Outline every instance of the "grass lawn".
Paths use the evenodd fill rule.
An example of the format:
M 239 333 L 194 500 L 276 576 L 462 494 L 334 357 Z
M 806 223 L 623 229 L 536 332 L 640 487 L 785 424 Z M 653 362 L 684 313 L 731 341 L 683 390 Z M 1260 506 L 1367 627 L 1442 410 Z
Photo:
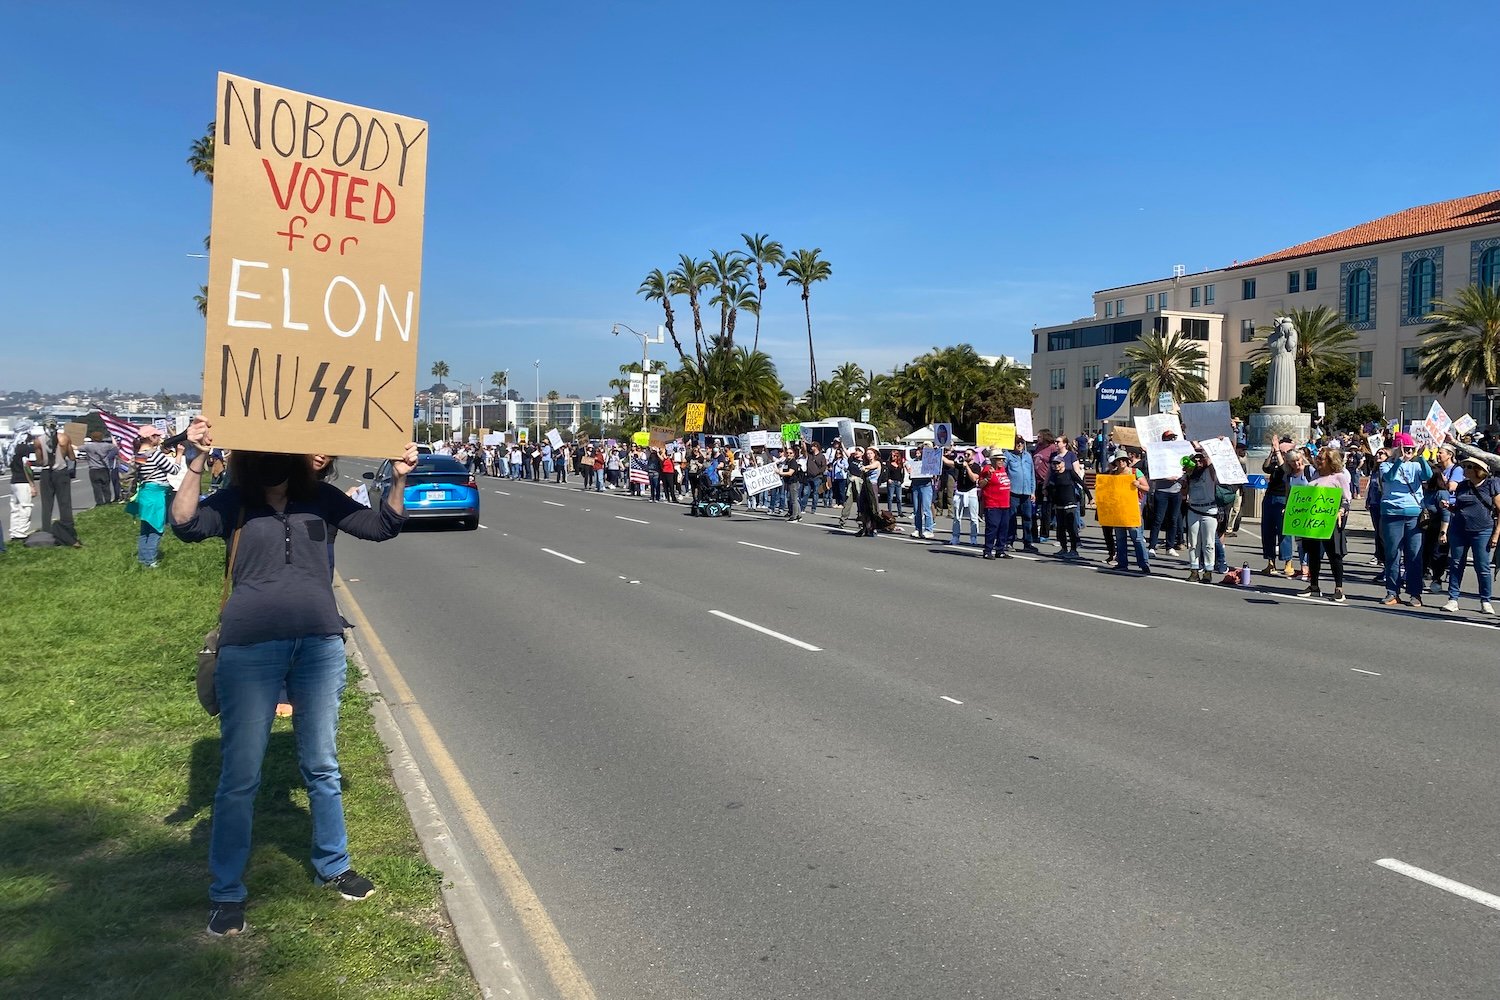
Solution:
M 26 550 L 12 545 L 0 561 L 0 806 L 0 997 L 279 998 L 478 997 L 441 902 L 439 872 L 426 863 L 368 712 L 368 698 L 351 680 L 344 699 L 340 741 L 347 821 L 354 864 L 380 887 L 372 899 L 354 904 L 314 885 L 308 859 L 311 826 L 288 720 L 276 721 L 255 814 L 255 847 L 247 873 L 249 933 L 229 940 L 207 937 L 207 840 L 219 762 L 218 724 L 197 705 L 193 681 L 196 649 L 216 617 L 224 554 L 222 543 L 181 544 L 168 533 L 156 571 L 135 562 L 135 522 L 117 506 L 83 512 L 77 522 L 85 549 Z

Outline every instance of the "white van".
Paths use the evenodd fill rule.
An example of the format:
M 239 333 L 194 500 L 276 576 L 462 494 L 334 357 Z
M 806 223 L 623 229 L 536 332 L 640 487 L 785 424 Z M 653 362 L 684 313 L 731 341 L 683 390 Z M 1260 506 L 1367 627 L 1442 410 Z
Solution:
M 814 421 L 803 421 L 801 425 L 807 438 L 816 443 L 825 451 L 840 440 L 839 426 L 848 418 L 831 418 Z M 852 425 L 854 437 L 854 446 L 863 448 L 879 447 L 881 443 L 878 432 L 872 424 L 851 420 L 847 422 Z

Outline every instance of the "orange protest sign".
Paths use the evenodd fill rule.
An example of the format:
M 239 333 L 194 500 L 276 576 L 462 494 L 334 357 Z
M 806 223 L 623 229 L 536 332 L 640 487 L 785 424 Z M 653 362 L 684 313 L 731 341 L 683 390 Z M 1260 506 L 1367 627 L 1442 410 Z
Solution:
M 1134 483 L 1134 473 L 1126 475 L 1102 474 L 1096 477 L 1094 490 L 1099 524 L 1106 527 L 1136 528 L 1141 526 L 1142 522 L 1137 489 Z
M 417 361 L 420 278 L 428 136 L 424 121 L 322 99 L 221 72 L 215 114 L 215 166 L 202 412 L 214 425 L 215 442 L 235 449 L 395 457 L 410 438 Z

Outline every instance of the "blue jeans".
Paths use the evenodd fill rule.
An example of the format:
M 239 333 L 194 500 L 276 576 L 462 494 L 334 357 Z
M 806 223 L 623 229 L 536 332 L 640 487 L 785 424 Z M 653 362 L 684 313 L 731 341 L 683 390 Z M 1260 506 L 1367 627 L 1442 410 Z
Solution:
M 146 521 L 141 521 L 139 526 L 138 543 L 138 560 L 143 565 L 151 565 L 157 561 L 159 547 L 162 539 L 162 534 Z
M 1476 532 L 1465 527 L 1461 521 L 1455 518 L 1449 522 L 1448 534 L 1449 548 L 1448 587 L 1450 600 L 1459 599 L 1459 592 L 1467 554 L 1472 551 L 1480 600 L 1487 602 L 1492 598 L 1492 573 L 1487 546 L 1490 531 Z
M 902 484 L 898 481 L 888 480 L 885 485 L 886 505 L 888 513 L 894 504 L 895 509 L 894 513 L 898 516 L 902 516 L 904 509 L 902 495 Z
M 953 516 L 951 536 L 951 544 L 957 546 L 960 542 L 960 529 L 963 521 L 967 519 L 969 523 L 969 543 L 972 547 L 977 544 L 977 533 L 979 514 L 977 491 L 955 491 L 953 499 Z
M 603 492 L 604 486 L 604 470 L 597 467 L 594 471 L 594 487 L 597 492 Z
M 1177 548 L 1181 541 L 1183 531 L 1180 522 L 1182 492 L 1169 492 L 1155 491 L 1154 514 L 1148 540 L 1148 547 L 1153 548 L 1157 547 L 1159 531 L 1164 535 L 1164 542 L 1167 548 Z
M 1002 551 L 1001 544 L 1003 539 L 1004 523 L 1009 513 L 1009 507 L 985 507 L 984 511 L 985 529 L 985 537 L 983 553 L 988 555 Z
M 933 486 L 930 479 L 914 481 L 912 488 L 913 520 L 914 530 L 929 535 L 933 529 L 932 501 L 933 497 Z
M 1287 495 L 1272 496 L 1268 493 L 1264 499 L 1264 508 L 1262 514 L 1262 553 L 1267 563 L 1290 560 L 1292 549 L 1291 540 L 1283 534 L 1284 519 L 1287 505 Z
M 1385 553 L 1385 566 L 1383 576 L 1387 598 L 1399 595 L 1402 584 L 1400 563 L 1404 554 L 1405 560 L 1405 583 L 1408 594 L 1417 598 L 1422 592 L 1423 583 L 1422 560 L 1422 534 L 1417 527 L 1418 516 L 1414 514 L 1408 516 L 1382 511 L 1380 527 Z
M 1023 542 L 1027 548 L 1034 548 L 1032 533 L 1032 522 L 1034 511 L 1034 500 L 1030 497 L 1018 497 L 1013 494 L 1006 523 L 1003 543 L 1008 547 L 1015 541 L 1016 531 L 1016 519 L 1019 515 Z
M 215 680 L 221 708 L 220 720 L 222 768 L 213 808 L 209 861 L 212 876 L 211 901 L 243 901 L 248 894 L 242 876 L 250 855 L 253 808 L 277 701 L 284 684 L 294 710 L 293 725 L 300 770 L 308 791 L 312 828 L 312 866 L 321 879 L 333 878 L 350 868 L 341 796 L 341 779 L 336 742 L 340 700 L 347 673 L 344 645 L 339 634 L 220 647 Z
M 1118 527 L 1113 529 L 1114 533 L 1117 565 L 1121 570 L 1129 568 L 1129 551 L 1126 546 L 1128 540 L 1133 546 L 1137 564 L 1140 570 L 1149 570 L 1149 564 L 1146 546 L 1140 528 L 1122 528 Z

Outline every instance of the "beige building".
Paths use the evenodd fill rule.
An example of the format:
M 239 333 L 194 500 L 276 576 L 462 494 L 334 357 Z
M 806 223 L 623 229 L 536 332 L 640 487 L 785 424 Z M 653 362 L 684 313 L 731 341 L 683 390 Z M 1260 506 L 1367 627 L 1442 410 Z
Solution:
M 1094 426 L 1094 386 L 1104 377 L 1122 372 L 1125 349 L 1143 334 L 1182 331 L 1204 347 L 1210 399 L 1226 400 L 1240 395 L 1250 376 L 1249 354 L 1259 337 L 1255 331 L 1291 309 L 1334 307 L 1357 331 L 1357 402 L 1382 406 L 1388 416 L 1419 420 L 1436 397 L 1453 417 L 1470 412 L 1483 426 L 1489 417 L 1485 386 L 1456 387 L 1440 398 L 1422 391 L 1417 377 L 1418 349 L 1428 324 L 1423 322 L 1434 299 L 1453 297 L 1461 286 L 1484 283 L 1500 289 L 1500 190 L 1409 209 L 1222 269 L 1168 277 L 1095 292 L 1093 317 L 1033 330 L 1032 383 L 1036 426 L 1072 434 Z

